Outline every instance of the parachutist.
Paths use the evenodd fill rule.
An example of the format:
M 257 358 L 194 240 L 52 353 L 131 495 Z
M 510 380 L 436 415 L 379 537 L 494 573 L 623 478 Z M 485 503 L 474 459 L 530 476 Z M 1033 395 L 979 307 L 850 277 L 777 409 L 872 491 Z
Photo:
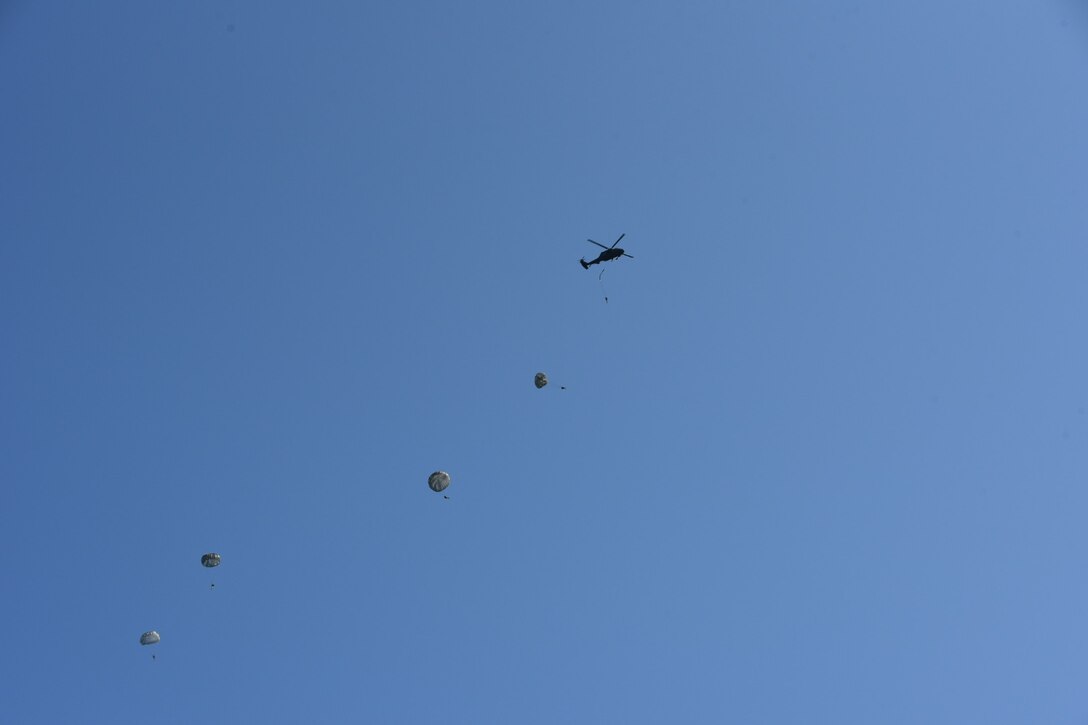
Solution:
M 213 568 L 218 567 L 221 563 L 221 555 L 213 552 L 202 554 L 201 563 L 205 568 Z M 208 589 L 213 590 L 215 586 L 213 581 Z
M 450 500 L 450 497 L 448 495 L 444 495 L 443 498 L 446 500 Z
M 599 282 L 604 300 L 607 305 L 608 301 L 608 297 L 605 290 L 603 283 L 603 275 L 605 270 L 603 267 L 598 277 Z
M 537 389 L 541 389 L 548 385 L 548 379 L 546 374 L 542 372 L 538 372 L 534 378 L 534 383 Z M 566 386 L 559 386 L 561 390 L 567 390 Z

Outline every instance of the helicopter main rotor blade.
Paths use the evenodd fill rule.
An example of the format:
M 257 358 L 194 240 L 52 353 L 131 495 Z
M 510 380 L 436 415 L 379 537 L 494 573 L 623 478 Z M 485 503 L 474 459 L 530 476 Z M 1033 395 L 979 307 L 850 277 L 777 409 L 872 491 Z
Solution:
M 616 240 L 610 248 L 615 248 L 618 243 L 624 238 L 625 234 L 626 233 L 621 233 L 620 237 Z
M 609 248 L 591 239 L 586 240 L 602 248 L 607 250 Z
M 631 255 L 624 253 L 622 256 L 630 258 L 635 258 Z

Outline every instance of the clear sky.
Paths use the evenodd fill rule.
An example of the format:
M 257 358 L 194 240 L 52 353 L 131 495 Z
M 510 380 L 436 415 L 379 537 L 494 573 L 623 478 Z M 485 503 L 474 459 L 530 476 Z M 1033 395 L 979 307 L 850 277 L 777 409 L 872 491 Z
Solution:
M 0 721 L 7 723 L 518 723 L 1018 724 L 1088 722 L 1088 486 L 1088 6 L 1062 0 L 638 2 L 8 2 L 0 4 L 0 534 L 7 561 L 0 607 Z M 584 271 L 577 262 L 622 233 L 629 258 Z M 452 474 L 448 502 L 425 486 L 434 469 Z M 204 551 L 223 554 L 219 570 L 199 566 Z M 153 649 L 137 644 L 149 628 L 163 636 Z M 553 385 L 532 387 L 539 369 Z

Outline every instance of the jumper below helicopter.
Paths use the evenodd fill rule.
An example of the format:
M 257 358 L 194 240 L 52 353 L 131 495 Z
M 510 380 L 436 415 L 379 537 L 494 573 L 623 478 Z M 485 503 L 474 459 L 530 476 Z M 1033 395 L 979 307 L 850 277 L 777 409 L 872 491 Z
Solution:
M 625 235 L 623 232 L 610 248 L 591 239 L 586 240 L 600 247 L 605 250 L 591 261 L 587 262 L 584 258 L 580 259 L 580 263 L 584 269 L 588 269 L 591 265 L 616 259 L 622 256 L 633 258 L 631 255 L 625 253 L 624 249 L 615 247 Z

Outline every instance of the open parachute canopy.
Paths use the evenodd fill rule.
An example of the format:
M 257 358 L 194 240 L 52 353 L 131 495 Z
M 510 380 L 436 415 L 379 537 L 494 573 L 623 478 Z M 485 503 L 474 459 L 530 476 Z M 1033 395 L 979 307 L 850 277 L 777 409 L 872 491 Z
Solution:
M 221 558 L 220 554 L 212 552 L 212 553 L 203 554 L 201 558 L 201 564 L 205 567 L 210 568 L 217 567 L 221 562 Z
M 448 473 L 441 471 L 436 471 L 428 477 L 428 485 L 434 492 L 439 493 L 445 490 L 450 485 L 450 477 Z
M 152 645 L 160 642 L 160 636 L 156 631 L 152 630 L 144 633 L 140 636 L 140 645 Z
M 537 372 L 534 378 L 534 383 L 536 388 L 540 389 L 544 387 L 548 384 L 548 380 L 546 374 L 543 372 Z

